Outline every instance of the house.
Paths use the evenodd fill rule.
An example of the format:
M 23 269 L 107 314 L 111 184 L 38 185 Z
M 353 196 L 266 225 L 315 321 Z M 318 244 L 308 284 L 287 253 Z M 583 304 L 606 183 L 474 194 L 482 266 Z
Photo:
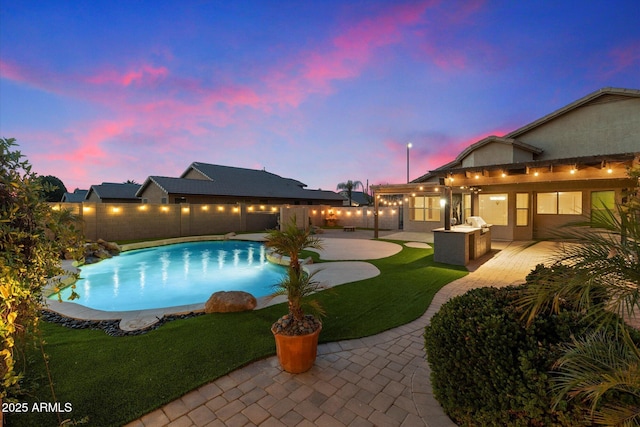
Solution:
M 367 193 L 360 191 L 352 191 L 351 196 L 351 206 L 369 206 L 371 203 L 371 197 Z M 343 206 L 349 206 L 349 198 L 348 191 L 343 190 L 338 193 L 344 198 Z
M 87 193 L 84 201 L 103 203 L 140 203 L 140 198 L 135 195 L 141 186 L 139 184 L 129 183 L 110 183 L 104 182 L 99 185 L 92 185 Z
M 80 203 L 84 201 L 85 201 L 88 190 L 83 190 L 76 188 L 73 193 L 69 192 L 65 192 L 61 200 L 61 202 L 66 203 Z
M 470 216 L 479 216 L 492 226 L 492 238 L 499 240 L 527 240 L 553 237 L 555 231 L 559 226 L 573 221 L 582 220 L 594 210 L 613 207 L 615 203 L 623 201 L 626 190 L 635 184 L 627 175 L 627 167 L 640 161 L 640 90 L 612 88 L 604 88 L 588 95 L 502 137 L 491 136 L 478 141 L 459 153 L 455 160 L 423 175 L 410 183 L 396 186 L 379 186 L 374 189 L 382 199 L 385 193 L 402 192 L 405 196 L 404 229 L 412 231 L 429 231 L 444 226 L 444 206 L 449 205 L 453 223 L 464 221 Z
M 233 204 L 242 203 L 249 204 L 276 204 L 341 206 L 343 201 L 343 197 L 332 191 L 313 190 L 305 189 L 306 185 L 296 180 L 282 177 L 264 170 L 258 170 L 194 162 L 185 171 L 179 178 L 172 177 L 152 176 L 148 177 L 142 185 L 137 193 L 144 203 L 150 203 Z

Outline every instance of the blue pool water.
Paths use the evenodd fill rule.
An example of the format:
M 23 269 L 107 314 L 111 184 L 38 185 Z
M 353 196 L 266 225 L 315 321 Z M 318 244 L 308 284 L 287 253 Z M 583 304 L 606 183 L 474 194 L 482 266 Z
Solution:
M 252 294 L 257 298 L 271 293 L 274 286 L 286 272 L 284 267 L 267 262 L 264 244 L 256 242 L 234 241 L 210 241 L 176 244 L 124 252 L 113 258 L 81 267 L 80 278 L 76 283 L 76 292 L 81 296 L 76 302 L 84 306 L 104 311 L 125 311 L 168 307 L 205 302 L 213 292 L 222 291 L 241 290 Z M 62 290 L 62 297 L 65 301 L 71 290 Z M 53 295 L 51 299 L 57 299 L 57 295 Z

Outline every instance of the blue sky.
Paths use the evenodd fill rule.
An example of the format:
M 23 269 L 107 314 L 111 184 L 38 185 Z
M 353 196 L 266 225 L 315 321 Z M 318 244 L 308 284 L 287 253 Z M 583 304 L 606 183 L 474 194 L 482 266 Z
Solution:
M 462 149 L 488 135 L 504 135 L 602 87 L 640 88 L 640 33 L 637 0 L 588 1 L 291 1 L 16 1 L 0 0 L 0 137 L 15 138 L 38 174 L 59 176 L 70 191 L 103 182 L 143 181 L 149 175 L 178 176 L 194 161 L 265 170 L 306 183 L 312 189 L 335 190 L 337 184 L 350 179 L 375 184 L 406 182 L 406 144 L 411 141 L 410 175 L 413 179 L 455 158 Z

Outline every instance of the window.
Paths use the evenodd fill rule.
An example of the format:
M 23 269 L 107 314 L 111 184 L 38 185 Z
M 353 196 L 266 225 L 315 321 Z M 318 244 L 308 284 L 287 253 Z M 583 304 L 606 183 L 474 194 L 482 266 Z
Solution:
M 462 223 L 464 223 L 466 219 L 470 216 L 472 216 L 471 205 L 471 194 L 464 194 L 463 197 L 463 212 Z
M 479 216 L 483 218 L 486 223 L 496 225 L 508 225 L 508 194 L 481 194 L 479 197 Z
M 551 192 L 547 193 L 537 193 L 537 214 L 579 215 L 582 214 L 582 192 Z
M 615 191 L 595 191 L 591 193 L 591 210 L 592 216 L 595 211 L 603 211 L 606 209 L 615 209 Z
M 516 193 L 516 226 L 528 226 L 529 212 L 529 193 Z
M 410 205 L 410 218 L 414 221 L 440 221 L 440 196 L 415 196 L 411 198 Z
M 558 192 L 558 214 L 563 215 L 578 215 L 582 214 L 582 192 Z

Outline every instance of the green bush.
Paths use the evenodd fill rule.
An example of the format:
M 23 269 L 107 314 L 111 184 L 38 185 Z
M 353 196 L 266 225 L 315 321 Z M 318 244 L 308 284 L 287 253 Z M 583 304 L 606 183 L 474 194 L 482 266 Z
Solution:
M 560 353 L 559 345 L 571 341 L 572 334 L 581 334 L 587 329 L 579 314 L 565 309 L 556 315 L 538 316 L 528 328 L 516 303 L 522 295 L 523 286 L 498 289 L 484 288 L 472 290 L 444 304 L 425 329 L 425 346 L 431 371 L 431 378 L 434 394 L 447 414 L 458 424 L 492 426 L 559 426 L 585 425 L 578 413 L 580 409 L 571 402 L 563 401 L 553 410 L 550 372 Z

